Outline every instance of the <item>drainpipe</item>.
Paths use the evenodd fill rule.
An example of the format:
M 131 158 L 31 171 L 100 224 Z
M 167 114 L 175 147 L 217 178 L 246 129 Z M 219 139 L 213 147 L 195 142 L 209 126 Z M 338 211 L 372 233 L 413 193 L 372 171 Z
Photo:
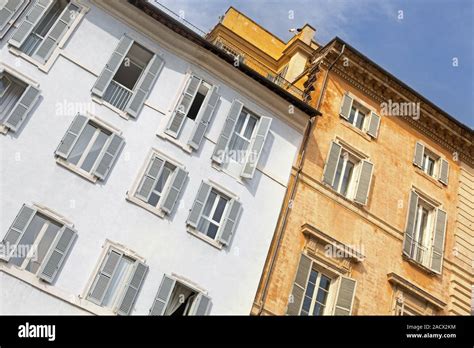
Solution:
M 299 157 L 295 178 L 291 190 L 289 200 L 282 218 L 282 222 L 278 231 L 278 236 L 275 248 L 271 255 L 268 273 L 268 275 L 265 280 L 262 297 L 260 301 L 259 310 L 257 315 L 261 316 L 264 309 L 264 305 L 268 294 L 268 287 L 270 280 L 276 261 L 279 249 L 282 241 L 292 203 L 295 200 L 297 185 L 299 181 L 303 166 L 310 135 L 312 134 L 313 127 L 317 116 L 312 116 L 307 123 L 302 144 L 300 148 Z M 344 53 L 345 48 L 345 44 L 344 44 L 339 54 L 326 71 L 320 95 L 319 96 L 316 108 L 319 111 L 327 85 L 328 75 L 330 71 Z

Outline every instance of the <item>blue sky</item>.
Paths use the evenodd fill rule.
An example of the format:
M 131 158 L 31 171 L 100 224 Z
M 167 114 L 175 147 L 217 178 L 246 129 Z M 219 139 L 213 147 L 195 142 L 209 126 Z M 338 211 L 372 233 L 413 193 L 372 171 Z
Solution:
M 463 123 L 474 129 L 474 0 L 468 0 L 218 0 L 158 0 L 164 5 L 175 12 L 184 14 L 185 19 L 207 32 L 217 23 L 219 16 L 224 14 L 228 7 L 232 6 L 245 14 L 285 41 L 292 36 L 287 29 L 299 27 L 307 22 L 317 29 L 315 38 L 319 43 L 324 44 L 337 35 L 355 48 Z M 294 19 L 289 19 L 289 11 L 293 11 Z M 453 58 L 457 58 L 458 66 L 453 66 Z M 399 18 L 402 10 L 403 20 Z

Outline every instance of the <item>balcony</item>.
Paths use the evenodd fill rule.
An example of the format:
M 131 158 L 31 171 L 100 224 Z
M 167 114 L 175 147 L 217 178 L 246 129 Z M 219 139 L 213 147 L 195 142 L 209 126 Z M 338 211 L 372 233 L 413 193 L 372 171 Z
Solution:
M 113 80 L 112 80 L 107 89 L 104 95 L 103 99 L 110 104 L 116 108 L 120 110 L 124 110 L 128 103 L 133 93 L 133 92 L 124 86 Z

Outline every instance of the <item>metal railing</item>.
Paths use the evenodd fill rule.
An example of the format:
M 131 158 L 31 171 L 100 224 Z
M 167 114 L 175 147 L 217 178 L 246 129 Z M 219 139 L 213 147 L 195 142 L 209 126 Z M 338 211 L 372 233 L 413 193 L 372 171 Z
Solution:
M 112 80 L 109 85 L 104 95 L 103 99 L 110 104 L 120 110 L 124 110 L 128 103 L 133 93 L 133 92 L 124 86 L 113 80 Z
M 27 38 L 21 47 L 21 51 L 30 56 L 35 52 L 37 48 L 44 39 L 44 38 L 33 32 Z

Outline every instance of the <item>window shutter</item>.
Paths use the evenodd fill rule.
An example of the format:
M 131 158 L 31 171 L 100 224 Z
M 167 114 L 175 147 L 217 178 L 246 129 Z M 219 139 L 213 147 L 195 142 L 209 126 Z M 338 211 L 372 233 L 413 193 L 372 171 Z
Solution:
M 326 162 L 324 170 L 323 178 L 323 182 L 327 184 L 332 186 L 335 177 L 339 159 L 341 154 L 342 146 L 334 142 L 332 142 L 331 146 Z
M 446 160 L 442 159 L 440 159 L 440 166 L 439 177 L 439 181 L 446 185 L 448 184 L 449 166 L 448 162 Z
M 206 97 L 206 99 L 201 107 L 200 115 L 197 119 L 189 141 L 188 140 L 188 145 L 197 151 L 204 136 L 220 97 L 217 86 L 213 86 L 211 90 Z
M 436 211 L 436 217 L 434 231 L 433 243 L 431 259 L 431 268 L 435 273 L 441 273 L 443 260 L 444 247 L 446 230 L 447 216 L 446 212 L 438 208 Z
M 163 160 L 156 156 L 154 156 L 142 180 L 141 187 L 137 190 L 136 195 L 139 198 L 147 202 L 155 186 L 156 181 L 160 173 L 161 173 L 164 162 Z
M 187 178 L 188 173 L 184 169 L 177 167 L 173 174 L 172 179 L 168 187 L 166 192 L 165 192 L 160 200 L 160 207 L 165 213 L 170 214 L 178 200 L 181 191 Z
M 409 204 L 407 221 L 404 239 L 403 250 L 404 254 L 410 257 L 412 256 L 412 250 L 414 238 L 414 233 L 416 217 L 417 213 L 418 201 L 418 195 L 415 191 L 411 191 Z
M 107 176 L 112 166 L 125 142 L 123 137 L 115 133 L 110 136 L 108 143 L 105 148 L 93 172 L 99 179 L 104 180 Z
M 146 274 L 148 270 L 148 266 L 141 262 L 136 261 L 134 265 L 134 269 L 130 278 L 130 280 L 126 286 L 124 294 L 118 307 L 118 315 L 128 315 L 130 314 L 137 297 L 139 291 L 144 280 Z
M 11 131 L 16 132 L 21 126 L 26 119 L 27 115 L 34 105 L 38 99 L 40 95 L 40 90 L 35 87 L 28 85 L 17 103 L 8 115 L 5 120 L 4 125 L 8 127 Z
M 111 57 L 101 73 L 99 77 L 95 83 L 92 89 L 92 93 L 102 98 L 107 88 L 121 64 L 134 41 L 130 38 L 128 36 L 124 35 L 121 39 Z
M 424 149 L 424 145 L 419 142 L 417 142 L 415 146 L 415 152 L 414 156 L 413 163 L 420 168 L 423 168 L 423 163 Z
M 303 299 L 307 284 L 308 279 L 312 265 L 312 261 L 309 257 L 302 253 L 301 255 L 293 287 L 291 296 L 289 300 L 287 311 L 287 315 L 299 315 Z
M 370 189 L 371 182 L 373 171 L 373 164 L 366 160 L 361 160 L 361 169 L 359 179 L 356 190 L 354 201 L 360 204 L 365 205 L 367 204 L 368 196 Z
M 380 118 L 376 113 L 372 112 L 371 113 L 368 129 L 367 132 L 373 139 L 377 138 L 378 134 L 379 127 L 380 123 Z
M 78 114 L 77 114 L 74 119 L 69 128 L 64 136 L 55 152 L 56 155 L 62 158 L 67 159 L 80 134 L 81 134 L 86 125 L 88 121 L 88 117 Z
M 164 60 L 159 55 L 154 55 L 148 64 L 145 71 L 142 75 L 138 84 L 135 88 L 133 93 L 125 110 L 129 115 L 136 118 L 141 110 L 147 97 L 149 96 L 150 92 L 154 85 L 164 65 Z
M 219 229 L 218 240 L 225 245 L 229 245 L 232 237 L 236 229 L 237 223 L 242 211 L 242 204 L 238 201 L 233 199 L 228 202 L 229 205 L 226 210 L 226 215 Z
M 187 220 L 187 224 L 195 228 L 196 228 L 204 206 L 211 190 L 211 186 L 204 182 L 202 182 L 199 189 L 198 193 L 191 209 Z
M 37 0 L 33 5 L 26 16 L 22 22 L 16 30 L 13 35 L 9 41 L 9 44 L 15 47 L 20 48 L 34 28 L 39 22 L 44 15 L 51 6 L 53 2 L 52 0 Z
M 349 94 L 344 94 L 343 97 L 341 106 L 340 111 L 340 116 L 347 120 L 349 118 L 352 107 L 353 102 L 353 98 L 348 95 Z
M 111 278 L 112 278 L 122 256 L 122 254 L 117 251 L 113 250 L 109 250 L 104 260 L 92 286 L 88 295 L 88 300 L 97 304 L 101 305 L 106 292 L 109 286 Z
M 166 133 L 171 136 L 177 138 L 179 134 L 187 114 L 198 90 L 202 80 L 192 75 L 188 80 L 185 88 L 183 93 L 180 97 L 179 101 L 170 119 L 165 132 Z
M 5 246 L 7 251 L 12 249 L 8 249 L 8 246 L 12 247 L 17 245 L 25 231 L 28 226 L 36 213 L 36 209 L 33 208 L 26 205 L 23 205 L 5 236 L 1 244 Z M 8 262 L 10 258 L 10 255 L 3 254 L 5 255 L 0 255 L 0 258 Z
M 196 299 L 190 312 L 191 315 L 200 316 L 204 316 L 209 314 L 210 307 L 211 303 L 211 299 L 207 296 L 201 293 L 199 293 L 196 298 Z
M 158 291 L 149 314 L 152 315 L 164 315 L 165 310 L 175 285 L 175 279 L 168 276 L 164 275 Z
M 56 239 L 54 243 L 51 247 L 47 257 L 42 264 L 42 267 L 39 273 L 39 278 L 49 283 L 53 283 L 72 246 L 74 241 L 77 237 L 77 233 L 74 229 L 64 226 L 61 230 L 61 232 Z
M 252 178 L 254 174 L 267 136 L 271 125 L 272 119 L 268 117 L 261 117 L 254 137 L 252 140 L 250 147 L 250 151 L 248 152 L 246 162 L 242 170 L 241 176 L 248 179 Z
M 334 315 L 351 315 L 352 307 L 356 289 L 356 284 L 357 284 L 356 280 L 347 277 L 341 276 L 338 292 L 336 299 L 335 307 L 334 311 Z
M 6 28 L 9 23 L 16 15 L 25 2 L 27 0 L 7 0 L 7 1 L 3 8 L 0 9 L 0 32 L 1 32 Z M 0 38 L 2 37 L 0 33 Z

